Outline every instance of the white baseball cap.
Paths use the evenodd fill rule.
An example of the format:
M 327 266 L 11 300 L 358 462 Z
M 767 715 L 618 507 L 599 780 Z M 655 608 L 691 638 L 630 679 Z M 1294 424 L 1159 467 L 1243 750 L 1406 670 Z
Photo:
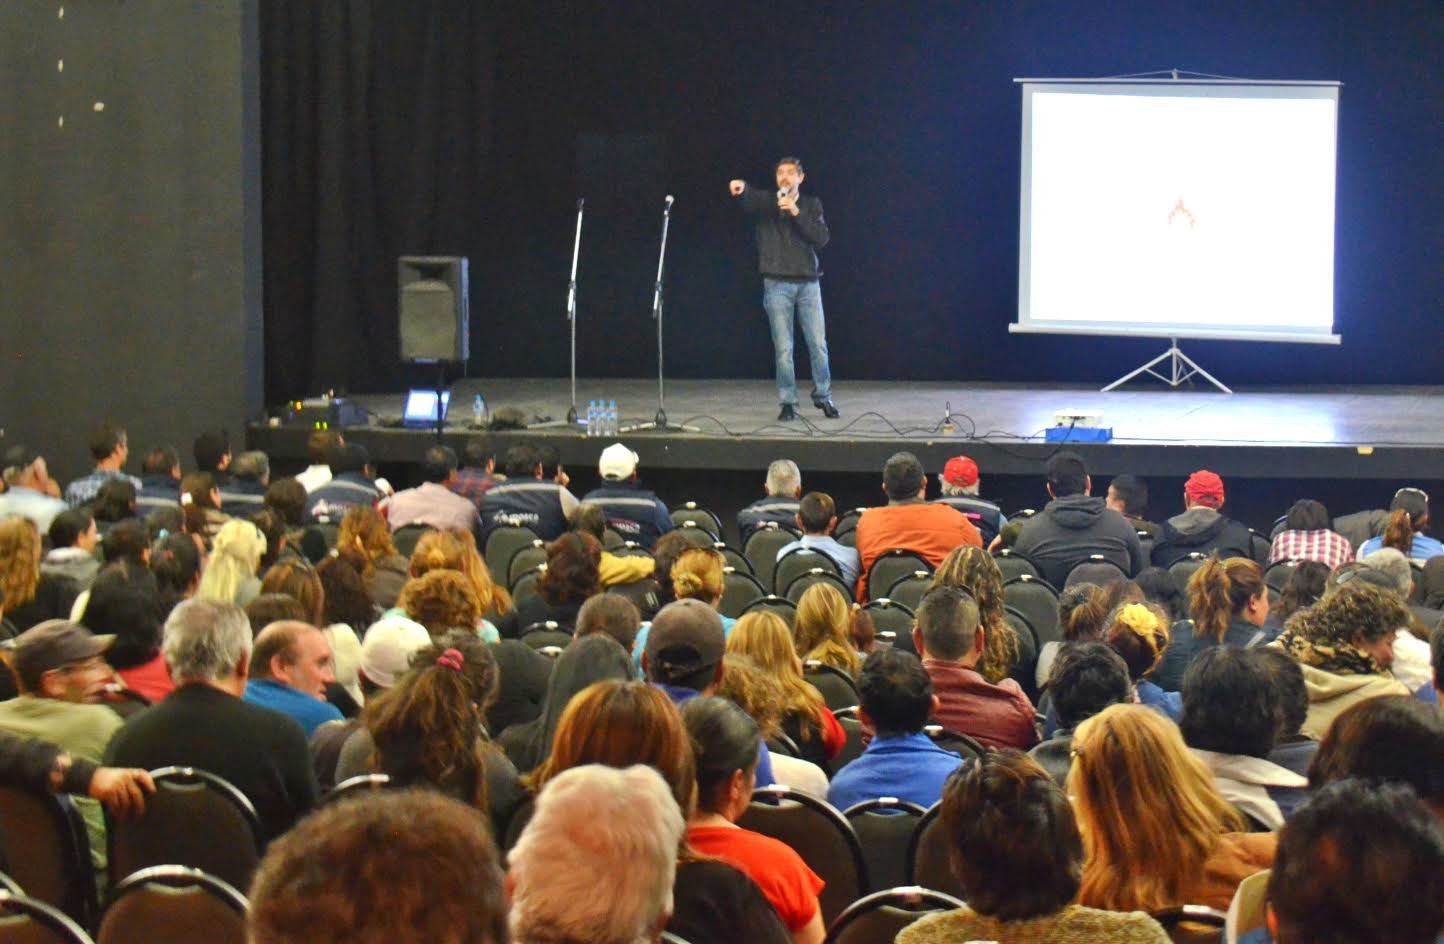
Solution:
M 374 623 L 368 630 L 361 645 L 360 670 L 372 683 L 382 688 L 391 688 L 409 668 L 414 654 L 432 644 L 432 640 L 425 627 L 403 616 L 388 616 Z
M 638 463 L 638 457 L 636 453 L 621 443 L 615 443 L 605 448 L 601 454 L 598 466 L 600 475 L 605 479 L 624 479 L 630 477 L 635 470 Z

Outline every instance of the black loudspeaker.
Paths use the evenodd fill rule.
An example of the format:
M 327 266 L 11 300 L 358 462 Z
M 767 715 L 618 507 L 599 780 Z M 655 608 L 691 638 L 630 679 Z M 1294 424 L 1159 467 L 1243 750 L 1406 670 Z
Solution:
M 398 259 L 398 303 L 400 352 L 402 361 L 413 363 L 464 363 L 469 357 L 469 299 L 467 258 L 454 256 L 403 256 Z

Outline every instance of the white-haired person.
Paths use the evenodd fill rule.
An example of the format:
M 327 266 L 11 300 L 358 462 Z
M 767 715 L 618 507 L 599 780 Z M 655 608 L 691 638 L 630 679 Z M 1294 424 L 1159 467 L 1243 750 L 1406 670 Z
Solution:
M 649 766 L 636 765 L 621 769 L 594 764 L 568 769 L 547 782 L 537 799 L 535 813 L 508 857 L 507 885 L 511 902 L 510 927 L 514 944 L 636 944 L 657 941 L 671 914 L 677 850 L 685 830 L 684 817 L 663 777 Z
M 257 575 L 260 561 L 267 549 L 267 542 L 263 533 L 251 522 L 238 519 L 230 519 L 220 528 L 213 540 L 211 553 L 203 571 L 196 594 L 199 598 L 245 606 L 261 592 L 261 583 Z
M 770 522 L 793 527 L 803 492 L 801 474 L 797 464 L 789 459 L 778 459 L 769 464 L 764 485 L 764 496 L 738 511 L 737 522 L 741 545 L 745 544 L 752 533 Z

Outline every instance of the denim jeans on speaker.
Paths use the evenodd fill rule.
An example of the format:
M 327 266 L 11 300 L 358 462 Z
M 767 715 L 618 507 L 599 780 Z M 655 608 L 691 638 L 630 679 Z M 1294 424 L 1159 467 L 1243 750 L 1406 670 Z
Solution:
M 797 398 L 794 359 L 794 316 L 800 325 L 811 363 L 813 384 L 812 399 L 816 402 L 829 399 L 831 378 L 819 281 L 793 281 L 763 278 L 763 305 L 768 317 L 774 347 L 776 379 L 780 403 L 796 406 Z

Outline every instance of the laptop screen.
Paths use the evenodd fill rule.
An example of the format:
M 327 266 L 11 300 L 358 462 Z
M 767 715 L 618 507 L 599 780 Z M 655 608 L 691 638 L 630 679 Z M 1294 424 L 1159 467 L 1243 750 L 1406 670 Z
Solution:
M 411 389 L 408 393 L 403 416 L 403 422 L 435 423 L 437 419 L 437 392 L 433 390 L 419 389 Z M 443 391 L 440 396 L 440 419 L 445 420 L 450 396 L 449 391 Z

